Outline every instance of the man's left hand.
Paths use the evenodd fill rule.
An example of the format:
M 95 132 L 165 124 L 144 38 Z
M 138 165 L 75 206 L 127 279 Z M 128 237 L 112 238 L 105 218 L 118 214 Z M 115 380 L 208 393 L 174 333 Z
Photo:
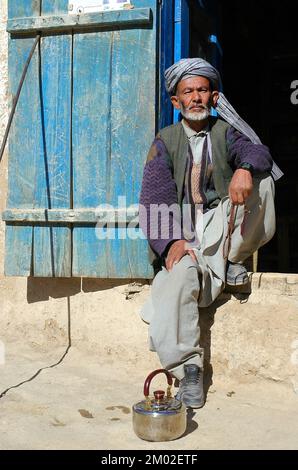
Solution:
M 251 194 L 253 187 L 253 180 L 250 171 L 243 169 L 237 169 L 234 173 L 233 177 L 230 183 L 229 190 L 229 196 L 232 204 L 237 205 L 243 205 Z
M 194 250 L 189 249 L 188 246 L 187 242 L 184 240 L 176 240 L 171 246 L 168 253 L 166 260 L 166 268 L 169 272 L 173 267 L 174 265 L 178 263 L 181 259 L 181 258 L 187 254 L 189 254 L 194 262 L 196 263 L 197 261 L 196 257 L 193 251 Z

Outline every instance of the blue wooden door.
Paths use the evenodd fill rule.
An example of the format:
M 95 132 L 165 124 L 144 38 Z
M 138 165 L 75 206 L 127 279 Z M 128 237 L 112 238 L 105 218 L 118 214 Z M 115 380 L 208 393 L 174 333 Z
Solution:
M 175 62 L 183 58 L 192 57 L 201 57 L 208 61 L 220 70 L 222 61 L 222 50 L 219 43 L 218 32 L 220 24 L 220 7 L 217 0 L 164 0 L 161 5 L 161 29 L 160 34 L 161 38 L 160 47 L 160 73 L 161 81 L 159 117 L 159 129 L 176 122 L 180 119 L 180 115 L 179 111 L 175 110 L 174 111 L 164 85 L 164 71 Z M 204 48 L 199 47 L 203 37 Z M 196 18 L 201 18 L 198 26 L 196 23 Z M 216 116 L 216 112 L 212 108 L 212 114 Z M 200 28 L 204 25 L 205 30 Z M 208 23 L 208 27 L 203 23 Z
M 135 0 L 133 10 L 84 15 L 79 19 L 68 15 L 68 0 L 9 0 L 9 69 L 11 98 L 15 92 L 25 63 L 37 31 L 42 30 L 40 46 L 33 56 L 17 108 L 9 145 L 9 189 L 7 207 L 3 217 L 6 222 L 6 254 L 5 275 L 62 277 L 75 276 L 126 278 L 150 277 L 152 272 L 147 259 L 147 244 L 135 224 L 128 229 L 128 222 L 135 219 L 145 157 L 155 133 L 157 41 L 156 27 L 157 19 L 157 0 Z M 105 229 L 99 219 L 99 214 L 110 217 L 110 224 Z

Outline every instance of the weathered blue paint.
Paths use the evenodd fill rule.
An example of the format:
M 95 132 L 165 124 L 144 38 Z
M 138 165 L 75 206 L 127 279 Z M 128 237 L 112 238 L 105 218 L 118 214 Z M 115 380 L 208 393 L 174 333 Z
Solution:
M 40 73 L 38 77 L 40 100 L 40 116 L 42 132 L 42 153 L 37 163 L 38 170 L 36 179 L 34 208 L 70 208 L 70 177 L 71 131 L 70 127 L 71 105 L 71 78 L 72 56 L 72 36 L 69 34 L 61 36 L 45 37 L 41 39 L 40 62 Z M 33 274 L 39 277 L 66 277 L 71 276 L 71 228 L 67 226 L 34 226 Z M 42 3 L 42 15 L 61 12 L 63 8 L 67 8 L 64 0 L 53 2 Z
M 214 44 L 214 47 L 212 55 L 210 62 L 216 67 L 219 68 L 219 64 L 221 64 L 222 58 L 222 53 L 223 55 L 222 49 L 217 36 L 216 34 L 212 34 L 209 38 L 210 43 Z M 211 115 L 216 117 L 218 114 L 214 108 L 211 108 Z
M 174 9 L 175 3 L 174 1 L 166 1 L 162 3 L 160 22 L 161 25 L 159 33 L 160 37 L 160 84 L 159 107 L 159 122 L 158 127 L 160 129 L 173 123 L 173 108 L 168 94 L 165 87 L 164 73 L 166 69 L 172 65 L 174 60 L 174 23 L 175 13 Z
M 36 53 L 32 59 L 23 87 L 11 130 L 9 146 L 8 191 L 7 208 L 33 208 L 34 198 L 34 189 L 36 174 L 36 159 L 41 150 L 38 146 L 40 139 L 39 112 L 40 108 L 38 86 L 36 79 L 38 68 L 38 57 Z M 7 225 L 5 241 L 6 247 L 5 274 L 11 275 L 27 276 L 31 274 L 33 226 L 19 226 Z M 35 38 L 25 38 L 23 39 L 10 39 L 9 44 L 9 66 L 10 76 L 9 91 L 11 101 L 17 89 L 24 66 Z M 21 13 L 30 15 L 37 14 L 36 2 L 9 2 L 9 16 L 16 17 Z
M 71 30 L 82 30 L 98 28 L 104 28 L 113 26 L 124 27 L 139 26 L 149 24 L 152 20 L 152 11 L 148 8 L 140 8 L 138 9 L 86 14 L 78 16 L 76 15 L 61 15 L 25 18 L 20 18 L 8 20 L 7 27 L 7 31 L 14 34 L 27 33 L 35 33 L 38 31 L 47 32 L 56 31 L 63 32 Z
M 60 223 L 87 223 L 102 224 L 107 222 L 124 223 L 129 223 L 134 221 L 138 216 L 138 212 L 137 208 L 133 208 L 114 210 L 113 209 L 101 211 L 85 208 L 87 209 L 7 209 L 2 213 L 2 220 L 9 222 L 21 222 Z
M 109 199 L 113 205 L 118 205 L 118 196 L 125 196 L 127 205 L 131 206 L 137 203 L 139 198 L 141 178 L 145 159 L 155 134 L 155 107 L 156 85 L 155 77 L 156 63 L 156 25 L 154 24 L 152 29 L 137 29 L 115 32 L 114 52 L 112 65 L 111 128 L 111 166 L 109 186 Z M 132 277 L 137 268 L 136 277 L 142 272 L 149 275 L 146 240 L 133 241 L 129 239 L 116 241 L 112 240 L 108 241 L 111 262 L 109 275 L 114 278 L 117 272 L 127 273 L 127 277 Z M 141 258 L 138 252 L 142 246 L 143 247 Z M 138 258 L 138 266 L 133 262 Z M 153 8 L 155 2 L 151 2 Z
M 8 18 L 11 19 L 15 18 L 24 17 L 38 16 L 40 12 L 40 0 L 8 0 Z
M 189 6 L 187 0 L 175 0 L 175 21 L 174 56 L 174 62 L 178 62 L 181 58 L 185 58 L 189 57 L 189 33 L 190 35 L 189 26 Z M 178 122 L 180 113 L 176 108 L 174 111 L 174 123 Z
M 103 203 L 118 208 L 118 196 L 126 196 L 126 206 L 137 204 L 145 159 L 156 130 L 156 103 L 160 104 L 161 111 L 158 124 L 161 128 L 171 122 L 170 103 L 163 86 L 160 97 L 156 99 L 161 83 L 157 81 L 157 69 L 161 73 L 176 60 L 189 55 L 189 14 L 187 0 L 166 1 L 162 3 L 160 21 L 162 32 L 157 30 L 157 0 L 134 0 L 135 10 L 84 16 L 79 20 L 92 29 L 75 30 L 78 17 L 68 24 L 67 0 L 43 0 L 41 13 L 49 17 L 42 22 L 48 28 L 58 27 L 52 18 L 63 18 L 60 35 L 49 34 L 41 40 L 41 81 L 38 80 L 39 68 L 38 53 L 33 57 L 19 102 L 10 141 L 8 209 L 3 217 L 7 221 L 6 244 L 6 274 L 14 275 L 116 277 L 151 277 L 152 272 L 147 260 L 147 240 L 124 239 L 127 223 L 136 217 L 123 211 L 115 215 L 115 240 L 97 238 L 100 234 L 112 232 L 114 228 L 102 229 L 101 224 L 94 230 L 97 219 L 96 208 Z M 9 0 L 9 28 L 14 27 L 39 28 L 39 1 L 21 0 L 17 2 Z M 15 92 L 25 60 L 34 41 L 33 37 L 17 35 L 10 38 L 10 63 L 11 91 Z M 106 22 L 104 30 L 94 29 L 95 16 Z M 160 59 L 158 64 L 157 46 L 160 46 Z M 136 237 L 138 233 L 131 228 L 131 235 Z M 149 10 L 153 16 L 148 24 Z M 161 32 L 161 43 L 157 44 Z
M 147 152 L 155 133 L 155 110 L 156 30 L 155 20 L 150 27 L 140 27 L 127 30 L 117 30 L 86 34 L 74 34 L 74 86 L 73 131 L 74 203 L 74 208 L 85 207 L 96 207 L 101 204 L 111 204 L 118 207 L 118 196 L 126 196 L 127 205 L 137 204 L 139 198 L 140 184 Z M 116 240 L 98 240 L 94 226 L 75 226 L 73 232 L 73 276 L 79 275 L 99 277 L 150 277 L 152 273 L 147 260 L 147 241 L 118 240 L 124 229 L 115 229 Z M 139 0 L 134 2 L 136 8 L 148 7 L 152 8 L 154 20 L 156 16 L 156 0 Z
M 57 14 L 61 13 L 62 14 L 67 12 L 68 10 L 68 5 L 69 1 L 67 0 L 42 0 L 42 11 L 43 15 L 48 15 L 53 13 Z
M 35 186 L 35 195 L 34 208 L 70 208 L 70 191 L 71 187 L 70 174 L 71 135 L 70 130 L 71 102 L 71 83 L 72 39 L 71 35 L 58 36 L 42 38 L 41 49 L 40 101 L 41 105 L 40 114 L 42 133 L 42 153 L 37 162 L 38 171 Z M 34 275 L 39 276 L 51 277 L 60 276 L 64 277 L 71 276 L 71 229 L 67 227 L 34 227 L 34 265 L 33 269 Z
M 9 185 L 8 208 L 52 208 L 57 207 L 70 208 L 70 128 L 71 102 L 70 92 L 71 62 L 71 35 L 42 38 L 40 53 L 36 51 L 31 63 L 18 106 L 10 140 L 9 159 Z M 8 225 L 6 235 L 6 257 L 5 274 L 10 275 L 29 275 L 30 272 L 37 276 L 71 276 L 71 231 L 69 227 L 40 225 L 28 225 Z M 29 49 L 34 39 L 10 39 L 10 61 L 9 66 L 12 92 L 16 89 L 24 63 L 28 55 Z M 14 11 L 15 17 L 23 13 L 22 2 L 18 2 L 19 8 Z M 54 5 L 60 11 L 66 0 L 62 0 L 60 6 L 57 0 Z M 36 6 L 30 11 L 25 11 L 31 16 L 37 12 Z
M 24 276 L 28 277 L 32 274 L 31 267 L 32 261 L 33 239 L 33 225 L 27 225 L 8 224 L 6 225 L 5 244 L 5 250 L 6 254 L 4 271 L 6 276 Z
M 175 36 L 174 59 L 175 62 L 181 59 L 189 56 L 189 37 L 190 33 L 189 24 L 189 6 L 187 0 L 175 0 Z
M 73 200 L 74 208 L 95 208 L 107 202 L 107 157 L 110 153 L 110 107 L 111 85 L 110 75 L 113 45 L 113 33 L 109 32 L 82 34 L 74 34 L 73 85 Z M 99 247 L 99 241 L 95 238 L 95 225 L 82 228 L 75 225 L 73 231 L 73 276 L 83 275 L 103 277 L 107 277 L 106 262 L 103 249 Z

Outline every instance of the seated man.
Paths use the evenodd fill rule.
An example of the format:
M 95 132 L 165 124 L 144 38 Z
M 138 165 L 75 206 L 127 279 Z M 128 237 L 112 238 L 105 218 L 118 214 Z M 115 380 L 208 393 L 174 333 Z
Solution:
M 156 351 L 163 367 L 170 371 L 180 382 L 178 397 L 188 406 L 195 408 L 204 405 L 203 380 L 204 351 L 200 346 L 199 308 L 209 306 L 220 293 L 226 284 L 242 284 L 248 281 L 247 271 L 242 264 L 245 259 L 271 239 L 275 232 L 274 183 L 272 176 L 277 179 L 283 174 L 272 160 L 269 149 L 263 145 L 252 129 L 240 118 L 220 91 L 220 73 L 211 65 L 202 59 L 181 59 L 165 72 L 166 84 L 173 106 L 181 112 L 183 119 L 178 124 L 162 129 L 156 137 L 149 152 L 144 171 L 140 201 L 140 225 L 149 242 L 152 263 L 157 273 L 153 281 L 151 295 L 141 311 L 142 319 L 149 323 L 150 350 Z M 211 105 L 215 108 L 221 118 L 210 117 Z

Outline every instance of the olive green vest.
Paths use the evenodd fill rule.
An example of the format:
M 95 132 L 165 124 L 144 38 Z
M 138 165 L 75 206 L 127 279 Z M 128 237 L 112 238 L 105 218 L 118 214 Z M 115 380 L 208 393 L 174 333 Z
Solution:
M 210 117 L 209 120 L 212 151 L 213 173 L 212 173 L 215 189 L 221 199 L 228 195 L 228 189 L 233 173 L 228 161 L 228 153 L 226 141 L 226 134 L 230 125 L 221 119 Z M 178 203 L 182 205 L 184 194 L 184 183 L 188 152 L 188 139 L 181 123 L 172 125 L 161 130 L 159 134 L 165 145 L 168 151 L 169 156 L 171 160 L 171 165 L 174 179 L 176 183 L 178 199 Z M 160 267 L 161 261 L 157 254 L 149 247 L 149 258 L 150 262 L 153 266 L 155 271 L 159 271 Z

